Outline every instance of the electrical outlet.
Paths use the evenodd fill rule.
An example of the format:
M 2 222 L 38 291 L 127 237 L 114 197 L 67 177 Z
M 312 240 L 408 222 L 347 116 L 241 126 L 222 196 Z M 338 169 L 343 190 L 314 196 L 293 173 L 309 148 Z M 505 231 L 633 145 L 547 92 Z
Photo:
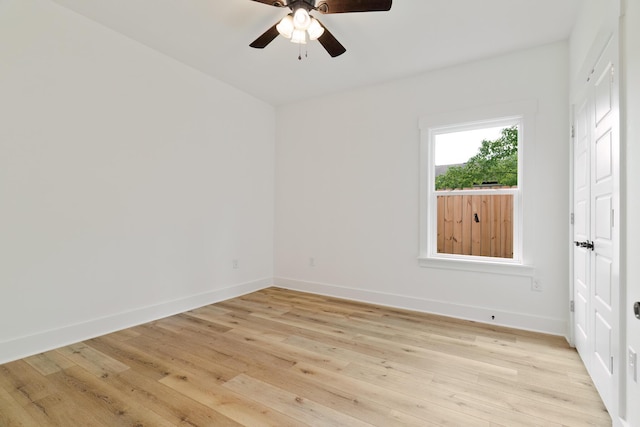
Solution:
M 315 258 L 311 257 L 309 259 L 309 266 L 311 267 L 315 267 L 316 263 L 315 262 Z
M 630 375 L 634 382 L 638 382 L 638 368 L 637 353 L 632 349 L 634 348 L 629 347 L 629 356 L 628 354 L 629 363 Z
M 232 265 L 233 269 L 238 269 L 239 267 L 239 261 L 236 259 L 235 258 L 232 262 Z
M 536 279 L 532 281 L 531 290 L 537 292 L 542 292 L 543 289 L 541 281 L 537 279 Z

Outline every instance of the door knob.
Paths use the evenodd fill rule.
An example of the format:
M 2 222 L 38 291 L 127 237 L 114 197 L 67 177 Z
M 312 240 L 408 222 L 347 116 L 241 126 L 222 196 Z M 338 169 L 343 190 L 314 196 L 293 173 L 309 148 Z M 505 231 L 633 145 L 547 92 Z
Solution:
M 636 318 L 639 319 L 640 319 L 640 301 L 634 303 L 634 313 Z
M 587 240 L 588 241 L 577 242 L 579 241 L 574 241 L 574 244 L 578 247 L 594 250 L 594 242 Z

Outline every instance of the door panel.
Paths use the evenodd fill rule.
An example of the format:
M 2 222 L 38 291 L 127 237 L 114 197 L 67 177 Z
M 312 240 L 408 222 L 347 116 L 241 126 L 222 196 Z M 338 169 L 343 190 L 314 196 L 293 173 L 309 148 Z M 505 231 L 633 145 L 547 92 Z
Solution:
M 596 124 L 599 124 L 600 121 L 613 111 L 613 81 L 609 78 L 612 73 L 611 71 L 613 66 L 611 62 L 608 62 L 604 67 L 600 69 L 601 73 L 597 74 L 598 78 L 595 84 L 595 114 Z
M 605 179 L 612 178 L 612 136 L 611 132 L 608 132 L 596 142 L 596 165 L 595 174 L 596 182 L 601 182 Z
M 600 244 L 610 242 L 612 237 L 612 198 L 610 194 L 606 194 L 595 198 L 594 202 L 595 208 L 594 221 L 595 225 L 594 236 L 594 240 L 597 240 Z
M 584 292 L 577 292 L 575 303 L 575 317 L 577 337 L 576 338 L 576 348 L 583 348 L 587 345 L 588 333 L 587 319 L 588 313 L 588 302 L 587 297 Z M 581 352 L 584 353 L 585 349 Z
M 595 312 L 595 331 L 594 336 L 596 363 L 592 368 L 593 369 L 600 373 L 604 372 L 610 375 L 613 373 L 613 362 L 611 349 L 612 347 L 612 328 L 604 317 L 599 312 Z
M 595 255 L 595 296 L 604 306 L 607 310 L 611 310 L 612 296 L 612 261 L 602 256 Z
M 589 111 L 591 107 L 586 97 L 576 110 L 574 149 L 574 241 L 581 242 L 588 240 L 590 229 L 590 176 L 589 127 Z M 574 317 L 575 345 L 584 361 L 588 365 L 591 352 L 589 348 L 591 328 L 588 323 L 590 318 L 589 312 L 590 290 L 590 255 L 588 249 L 574 246 L 573 265 L 574 276 L 573 285 L 574 293 L 573 297 L 575 313 Z
M 577 250 L 574 259 L 574 281 L 575 293 L 574 297 L 576 336 L 576 346 L 580 352 L 585 354 L 589 328 L 587 324 L 588 314 L 588 308 L 589 292 L 587 279 L 589 275 L 588 262 L 588 255 L 586 250 Z

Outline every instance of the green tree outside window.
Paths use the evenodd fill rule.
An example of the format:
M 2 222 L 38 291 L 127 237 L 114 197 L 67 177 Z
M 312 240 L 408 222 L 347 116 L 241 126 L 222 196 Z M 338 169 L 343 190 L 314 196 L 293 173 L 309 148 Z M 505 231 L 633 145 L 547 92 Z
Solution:
M 477 154 L 470 158 L 464 166 L 452 166 L 443 174 L 436 177 L 435 182 L 436 190 L 471 188 L 484 183 L 491 183 L 498 186 L 517 186 L 518 174 L 518 130 L 516 125 L 508 128 L 502 129 L 500 138 L 492 141 L 483 140 Z

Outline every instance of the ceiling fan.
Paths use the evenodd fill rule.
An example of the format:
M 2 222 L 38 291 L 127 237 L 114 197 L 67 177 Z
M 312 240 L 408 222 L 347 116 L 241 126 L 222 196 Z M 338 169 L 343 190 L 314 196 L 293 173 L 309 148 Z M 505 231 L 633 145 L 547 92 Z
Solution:
M 306 44 L 307 40 L 318 40 L 332 57 L 336 57 L 346 52 L 344 46 L 315 18 L 310 15 L 310 11 L 316 11 L 322 14 L 380 11 L 387 11 L 391 9 L 392 0 L 251 0 L 276 7 L 287 7 L 291 9 L 290 13 L 250 44 L 251 47 L 260 49 L 264 48 L 279 35 L 283 36 L 298 44 Z

